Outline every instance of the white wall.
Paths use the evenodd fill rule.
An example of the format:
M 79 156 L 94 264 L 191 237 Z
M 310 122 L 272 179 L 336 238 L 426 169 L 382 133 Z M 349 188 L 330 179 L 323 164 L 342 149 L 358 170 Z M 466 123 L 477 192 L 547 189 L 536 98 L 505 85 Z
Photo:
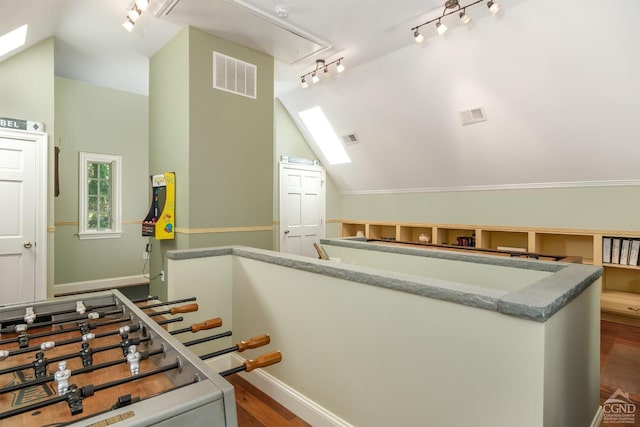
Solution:
M 443 425 L 566 427 L 568 420 L 588 420 L 595 414 L 598 402 L 598 371 L 597 318 L 600 284 L 594 286 L 545 323 L 530 321 L 494 312 L 299 270 L 243 257 L 226 255 L 184 260 L 169 259 L 169 298 L 196 296 L 202 307 L 225 318 L 224 330 L 233 324 L 234 342 L 265 333 L 271 334 L 271 345 L 241 353 L 247 360 L 272 350 L 282 351 L 283 362 L 264 369 L 276 380 L 350 424 L 369 427 Z M 322 262 L 292 256 L 309 264 Z
M 321 106 L 339 135 L 356 132 L 362 143 L 346 148 L 353 161 L 348 165 L 327 166 L 340 190 L 346 192 L 455 188 L 585 181 L 636 180 L 640 177 L 635 159 L 640 156 L 640 146 L 636 143 L 640 82 L 636 77 L 640 71 L 640 58 L 636 53 L 640 32 L 634 18 L 640 13 L 640 2 L 623 0 L 614 7 L 604 7 L 596 2 L 537 0 L 514 2 L 505 1 L 503 10 L 497 19 L 485 13 L 471 27 L 453 28 L 443 37 L 431 37 L 421 46 L 409 45 L 405 48 L 347 72 L 329 82 L 282 95 L 282 102 L 300 126 L 297 112 L 315 105 Z M 474 125 L 460 126 L 458 110 L 484 106 L 488 121 Z M 475 8 L 470 14 L 481 15 Z

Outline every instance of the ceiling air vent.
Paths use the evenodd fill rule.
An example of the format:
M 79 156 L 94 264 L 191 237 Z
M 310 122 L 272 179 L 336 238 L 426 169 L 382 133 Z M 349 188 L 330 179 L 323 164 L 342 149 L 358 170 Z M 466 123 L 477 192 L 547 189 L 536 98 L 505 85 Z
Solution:
M 214 52 L 213 65 L 213 87 L 217 89 L 256 99 L 257 73 L 257 66 L 216 52 Z
M 360 141 L 357 136 L 356 134 L 349 134 L 344 136 L 343 137 L 343 141 L 345 145 L 353 145 L 359 143 Z
M 483 108 L 479 107 L 480 108 L 475 108 L 463 111 L 459 113 L 463 125 L 471 124 L 487 120 Z

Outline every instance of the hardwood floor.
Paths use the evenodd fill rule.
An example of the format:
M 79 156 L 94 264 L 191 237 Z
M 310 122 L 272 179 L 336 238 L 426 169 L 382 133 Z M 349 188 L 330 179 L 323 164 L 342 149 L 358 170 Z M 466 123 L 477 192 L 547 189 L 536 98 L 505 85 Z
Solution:
M 601 353 L 600 358 L 601 374 L 600 397 L 601 404 L 605 403 L 619 388 L 624 392 L 629 394 L 629 398 L 636 406 L 635 423 L 602 423 L 601 426 L 622 427 L 640 427 L 640 328 L 606 321 L 601 321 Z M 248 382 L 236 374 L 225 378 L 235 386 L 239 427 L 301 427 L 310 425 Z
M 307 423 L 267 395 L 245 380 L 237 374 L 232 374 L 225 379 L 235 386 L 236 403 L 239 427 L 310 427 L 311 425 Z
M 635 412 L 628 417 L 635 422 L 614 423 L 612 418 L 608 419 L 605 410 L 605 419 L 601 426 L 629 426 L 640 427 L 640 327 L 625 325 L 607 321 L 601 321 L 601 349 L 600 360 L 601 372 L 600 401 L 602 405 L 616 393 L 618 389 L 625 393 L 629 393 L 628 398 L 635 406 Z

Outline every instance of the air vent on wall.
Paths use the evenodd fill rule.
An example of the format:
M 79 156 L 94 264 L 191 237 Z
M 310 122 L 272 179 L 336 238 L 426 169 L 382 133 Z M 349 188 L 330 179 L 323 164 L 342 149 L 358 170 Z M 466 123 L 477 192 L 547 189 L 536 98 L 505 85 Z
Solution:
M 463 125 L 471 124 L 487 120 L 483 108 L 479 107 L 480 108 L 475 108 L 463 111 L 459 113 Z
M 343 140 L 345 145 L 352 145 L 356 144 L 360 142 L 356 134 L 349 134 L 343 136 Z
M 257 73 L 257 66 L 216 52 L 214 52 L 213 65 L 214 72 L 213 81 L 213 87 L 217 89 L 256 99 Z

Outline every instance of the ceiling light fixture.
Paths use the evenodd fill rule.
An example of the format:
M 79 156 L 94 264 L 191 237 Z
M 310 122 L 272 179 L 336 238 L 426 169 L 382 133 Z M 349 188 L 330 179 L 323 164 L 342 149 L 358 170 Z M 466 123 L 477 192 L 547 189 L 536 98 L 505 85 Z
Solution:
M 466 9 L 483 2 L 486 0 L 477 0 L 463 6 L 461 6 L 459 0 L 446 0 L 442 14 L 438 17 L 430 20 L 411 29 L 415 42 L 419 44 L 425 40 L 424 35 L 420 32 L 420 28 L 433 23 L 436 22 L 436 29 L 439 35 L 443 35 L 447 30 L 447 26 L 441 22 L 442 18 L 450 15 L 459 12 L 459 17 L 462 24 L 467 24 L 472 20 L 471 16 L 466 13 Z M 493 0 L 489 0 L 487 3 L 490 13 L 495 16 L 500 11 L 500 5 Z
M 302 88 L 308 87 L 307 78 L 309 76 L 311 76 L 311 81 L 316 84 L 320 79 L 318 71 L 322 70 L 324 76 L 329 76 L 329 66 L 336 64 L 336 72 L 341 73 L 346 69 L 342 63 L 343 57 L 327 63 L 325 60 L 321 59 L 316 60 L 316 65 L 315 69 L 301 76 L 300 75 Z
M 461 23 L 465 25 L 469 23 L 472 19 L 470 15 L 466 14 L 466 10 L 464 8 L 462 12 L 460 12 L 459 16 Z
M 488 7 L 491 13 L 491 14 L 495 16 L 499 11 L 501 7 L 499 4 L 491 0 L 487 3 L 487 5 Z
M 127 31 L 131 32 L 133 29 L 135 24 L 142 14 L 148 7 L 148 0 L 136 0 L 130 8 L 126 15 L 126 19 L 122 25 Z
M 424 36 L 420 33 L 418 29 L 415 29 L 414 32 L 414 38 L 415 42 L 419 44 L 423 42 L 425 40 Z

